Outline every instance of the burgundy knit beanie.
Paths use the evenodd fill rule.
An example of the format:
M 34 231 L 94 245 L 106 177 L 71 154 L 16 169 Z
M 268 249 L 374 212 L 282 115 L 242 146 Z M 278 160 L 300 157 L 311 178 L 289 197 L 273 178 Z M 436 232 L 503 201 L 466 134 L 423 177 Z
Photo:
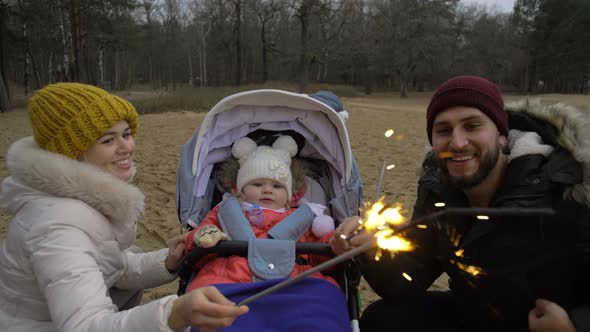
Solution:
M 501 135 L 508 136 L 508 116 L 505 110 L 503 100 L 499 88 L 494 84 L 483 78 L 475 76 L 457 76 L 446 81 L 438 88 L 433 96 L 427 109 L 427 132 L 429 141 L 432 145 L 432 129 L 435 118 L 440 112 L 455 106 L 465 106 L 477 108 L 491 119 L 495 124 Z

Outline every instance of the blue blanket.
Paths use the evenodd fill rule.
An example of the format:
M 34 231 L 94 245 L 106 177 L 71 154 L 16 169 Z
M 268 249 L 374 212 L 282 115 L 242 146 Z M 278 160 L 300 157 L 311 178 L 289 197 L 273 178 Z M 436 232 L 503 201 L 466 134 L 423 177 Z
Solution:
M 263 297 L 249 304 L 249 313 L 238 318 L 231 327 L 221 330 L 225 332 L 244 331 L 277 332 L 325 331 L 336 332 L 351 332 L 351 327 L 346 306 L 346 301 L 342 290 L 325 280 L 310 277 L 297 282 L 269 295 Z M 244 284 L 220 284 L 214 285 L 229 299 L 237 303 L 285 279 L 272 279 L 274 280 Z M 194 328 L 190 331 L 199 331 Z

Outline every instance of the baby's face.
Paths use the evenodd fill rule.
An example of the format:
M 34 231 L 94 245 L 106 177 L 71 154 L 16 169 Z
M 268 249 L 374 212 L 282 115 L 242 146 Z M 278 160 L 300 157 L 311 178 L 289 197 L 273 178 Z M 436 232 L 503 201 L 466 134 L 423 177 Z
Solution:
M 261 179 L 256 179 L 251 181 L 244 186 L 242 190 L 243 194 L 243 200 L 249 203 L 258 205 L 265 208 L 276 209 L 286 208 L 289 200 L 287 191 L 284 185 L 274 180 L 263 178 Z

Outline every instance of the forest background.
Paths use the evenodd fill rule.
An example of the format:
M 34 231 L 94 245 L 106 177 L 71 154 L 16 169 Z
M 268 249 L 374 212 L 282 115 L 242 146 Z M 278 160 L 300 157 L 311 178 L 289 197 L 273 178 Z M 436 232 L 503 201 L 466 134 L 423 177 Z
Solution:
M 403 97 L 414 91 L 429 91 L 450 76 L 467 73 L 482 75 L 500 85 L 503 90 L 526 94 L 547 93 L 570 93 L 587 94 L 590 82 L 590 0 L 516 0 L 512 12 L 494 11 L 487 7 L 455 0 L 31 0 L 0 0 L 0 110 L 25 104 L 13 90 L 23 89 L 23 96 L 49 83 L 59 81 L 76 81 L 90 83 L 112 90 L 146 89 L 173 91 L 177 89 L 228 86 L 274 85 L 278 82 L 296 82 L 296 91 L 307 92 L 311 83 L 326 83 L 352 86 L 367 94 L 377 91 L 393 91 Z M 137 106 L 141 112 L 164 111 L 164 108 L 207 109 L 208 105 L 188 98 L 171 103 L 143 103 Z

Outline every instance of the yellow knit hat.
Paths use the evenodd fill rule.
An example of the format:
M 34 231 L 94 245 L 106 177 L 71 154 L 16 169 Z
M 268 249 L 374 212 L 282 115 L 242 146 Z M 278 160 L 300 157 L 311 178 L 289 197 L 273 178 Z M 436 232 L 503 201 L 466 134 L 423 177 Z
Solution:
M 40 147 L 48 151 L 58 153 L 76 160 L 80 154 L 88 149 L 92 144 L 118 121 L 125 120 L 130 126 L 132 136 L 136 133 L 138 126 L 138 114 L 134 108 L 129 102 L 102 89 L 89 85 L 77 83 L 59 83 L 49 85 L 35 92 L 28 103 L 28 110 L 35 140 Z

